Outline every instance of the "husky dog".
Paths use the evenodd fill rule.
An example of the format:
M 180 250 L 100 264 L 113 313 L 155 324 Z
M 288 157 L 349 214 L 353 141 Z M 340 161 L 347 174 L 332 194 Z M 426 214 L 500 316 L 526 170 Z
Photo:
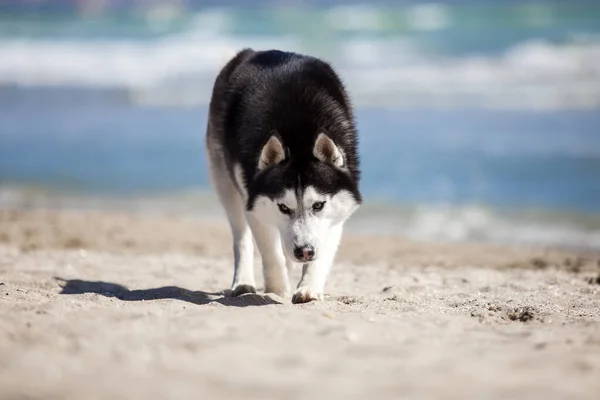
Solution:
M 313 57 L 275 50 L 263 51 L 244 49 L 227 62 L 216 78 L 209 109 L 206 144 L 212 183 L 226 212 L 233 238 L 234 272 L 232 287 L 233 296 L 256 292 L 253 263 L 254 239 L 262 257 L 265 291 L 283 296 L 291 293 L 287 270 L 295 264 L 303 264 L 302 277 L 292 297 L 293 304 L 322 299 L 327 278 L 341 238 L 344 223 L 362 202 L 359 186 L 359 158 L 357 152 L 357 134 L 351 103 L 342 82 L 328 63 Z

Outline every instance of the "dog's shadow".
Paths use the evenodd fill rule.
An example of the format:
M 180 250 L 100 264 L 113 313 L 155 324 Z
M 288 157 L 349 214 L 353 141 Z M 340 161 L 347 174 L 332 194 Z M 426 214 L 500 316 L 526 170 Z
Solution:
M 61 283 L 61 290 L 60 294 L 71 295 L 90 293 L 98 294 L 106 297 L 115 298 L 124 301 L 148 301 L 166 299 L 173 299 L 187 302 L 199 305 L 206 305 L 212 303 L 217 303 L 227 306 L 237 307 L 260 306 L 276 304 L 282 304 L 282 302 L 273 296 L 258 294 L 247 294 L 236 297 L 232 297 L 229 291 L 218 292 L 212 293 L 200 291 L 194 291 L 174 286 L 146 289 L 130 290 L 122 285 L 108 282 L 98 281 L 89 281 L 74 279 L 69 280 L 58 277 L 54 278 Z

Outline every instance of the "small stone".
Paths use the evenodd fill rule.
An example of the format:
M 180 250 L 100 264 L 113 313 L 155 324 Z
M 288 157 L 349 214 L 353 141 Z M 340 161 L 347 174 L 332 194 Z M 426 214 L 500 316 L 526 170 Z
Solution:
M 587 282 L 590 284 L 594 285 L 595 284 L 600 285 L 600 274 L 596 277 L 592 277 L 588 278 Z
M 359 337 L 357 336 L 359 335 L 354 332 L 348 331 L 346 334 L 346 338 L 351 342 L 357 342 Z
M 327 318 L 331 319 L 335 319 L 336 318 L 335 315 L 329 312 L 323 312 L 322 315 Z

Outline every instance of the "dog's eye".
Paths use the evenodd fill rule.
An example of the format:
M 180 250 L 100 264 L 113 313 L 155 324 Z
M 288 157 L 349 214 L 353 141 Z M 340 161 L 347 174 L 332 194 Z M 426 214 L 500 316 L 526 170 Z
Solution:
M 278 204 L 279 209 L 281 213 L 288 215 L 291 214 L 291 211 L 286 205 L 282 204 Z
M 323 209 L 325 202 L 317 202 L 313 204 L 312 209 L 317 212 Z

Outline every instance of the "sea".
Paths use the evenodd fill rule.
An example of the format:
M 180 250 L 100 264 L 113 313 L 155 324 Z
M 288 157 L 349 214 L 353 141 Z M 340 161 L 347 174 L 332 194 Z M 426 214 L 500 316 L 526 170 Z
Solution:
M 395 234 L 428 241 L 473 241 L 600 250 L 600 1 L 455 0 L 451 1 L 211 1 L 39 1 L 33 2 L 4 1 L 0 5 L 0 208 L 113 206 L 148 212 L 167 209 L 217 217 L 223 217 L 209 184 L 204 148 L 207 108 L 214 79 L 221 65 L 236 51 L 246 47 L 295 51 L 322 57 L 333 64 L 347 86 L 356 109 L 365 204 L 349 223 L 349 229 L 368 233 Z

